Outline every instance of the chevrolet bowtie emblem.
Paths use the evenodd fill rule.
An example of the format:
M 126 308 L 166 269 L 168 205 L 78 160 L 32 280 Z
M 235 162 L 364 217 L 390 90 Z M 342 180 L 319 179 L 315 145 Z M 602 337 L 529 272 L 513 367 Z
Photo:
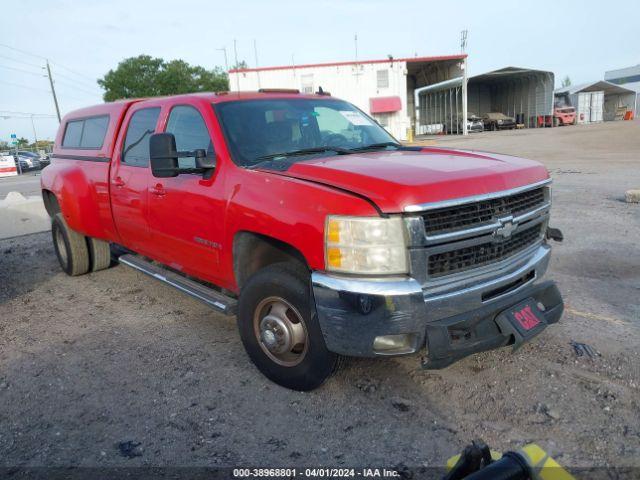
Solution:
M 518 225 L 516 222 L 514 222 L 512 217 L 506 217 L 508 218 L 499 219 L 500 227 L 495 231 L 495 235 L 501 237 L 505 239 L 510 238 L 513 232 L 517 229 Z

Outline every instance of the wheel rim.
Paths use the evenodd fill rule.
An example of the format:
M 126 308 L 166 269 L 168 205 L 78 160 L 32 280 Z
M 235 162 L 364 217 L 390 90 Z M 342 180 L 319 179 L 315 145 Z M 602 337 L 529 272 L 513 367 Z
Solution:
M 280 365 L 290 367 L 297 365 L 304 359 L 308 348 L 308 335 L 305 323 L 297 309 L 281 297 L 268 297 L 260 302 L 256 308 L 254 315 L 254 332 L 257 340 L 262 350 L 271 360 Z
M 56 234 L 55 236 L 57 249 L 61 261 L 65 266 L 68 262 L 68 254 L 66 246 L 62 232 L 58 229 L 56 229 Z

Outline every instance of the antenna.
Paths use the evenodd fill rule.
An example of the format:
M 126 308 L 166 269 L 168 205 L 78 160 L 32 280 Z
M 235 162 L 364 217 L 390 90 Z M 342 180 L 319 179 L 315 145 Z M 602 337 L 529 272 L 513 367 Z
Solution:
M 465 53 L 467 44 L 467 36 L 468 32 L 466 29 L 461 31 L 460 47 L 462 53 Z

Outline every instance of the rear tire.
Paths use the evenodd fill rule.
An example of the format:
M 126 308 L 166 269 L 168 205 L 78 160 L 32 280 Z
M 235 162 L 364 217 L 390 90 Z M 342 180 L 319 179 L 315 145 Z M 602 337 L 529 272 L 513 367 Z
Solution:
M 287 263 L 276 263 L 259 271 L 251 277 L 241 291 L 237 318 L 240 335 L 244 346 L 251 360 L 264 375 L 275 383 L 287 388 L 300 391 L 309 391 L 317 388 L 336 371 L 340 364 L 340 356 L 327 350 L 315 311 L 311 302 L 309 274 L 303 268 Z
M 68 275 L 73 276 L 81 275 L 88 272 L 90 264 L 89 252 L 87 246 L 86 237 L 75 231 L 69 228 L 61 213 L 57 213 L 52 219 L 52 234 L 55 252 L 62 268 Z
M 90 272 L 96 272 L 108 268 L 111 264 L 111 253 L 109 243 L 101 240 L 90 237 L 87 237 L 87 243 L 90 260 Z

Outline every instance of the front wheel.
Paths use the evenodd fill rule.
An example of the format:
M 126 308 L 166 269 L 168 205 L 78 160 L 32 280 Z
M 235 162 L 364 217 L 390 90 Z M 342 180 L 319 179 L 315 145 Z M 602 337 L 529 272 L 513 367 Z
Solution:
M 252 276 L 242 290 L 239 301 L 238 318 L 238 327 L 243 344 L 251 360 L 266 377 L 280 385 L 294 390 L 309 391 L 319 387 L 337 368 L 340 359 L 338 355 L 327 350 L 319 324 L 310 300 L 309 274 L 304 269 L 287 263 L 279 263 L 267 267 Z

